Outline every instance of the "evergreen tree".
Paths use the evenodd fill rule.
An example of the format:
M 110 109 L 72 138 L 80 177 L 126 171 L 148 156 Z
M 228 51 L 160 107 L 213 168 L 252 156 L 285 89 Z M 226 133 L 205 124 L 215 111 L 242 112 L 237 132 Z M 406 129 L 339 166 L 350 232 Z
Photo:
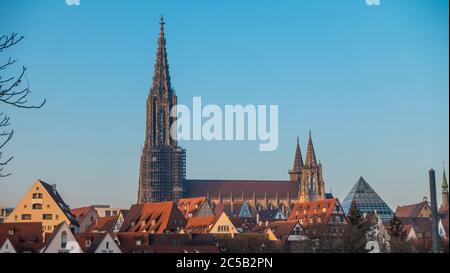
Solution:
M 390 236 L 398 238 L 403 237 L 403 225 L 399 218 L 394 214 L 393 218 L 390 221 Z
M 355 200 L 353 200 L 347 216 L 348 218 L 349 223 L 353 226 L 358 227 L 362 224 L 363 220 L 363 216 L 360 210 L 357 208 Z

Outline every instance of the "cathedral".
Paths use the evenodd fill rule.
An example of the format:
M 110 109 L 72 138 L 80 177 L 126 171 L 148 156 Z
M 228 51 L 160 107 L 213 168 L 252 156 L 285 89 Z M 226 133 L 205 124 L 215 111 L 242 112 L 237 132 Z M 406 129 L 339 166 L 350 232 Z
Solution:
M 177 105 L 177 97 L 171 85 L 166 47 L 163 18 L 161 17 L 157 51 L 152 84 L 147 100 L 146 123 L 146 137 L 141 156 L 139 180 L 138 203 L 169 201 L 177 201 L 183 197 L 207 197 L 213 205 L 226 202 L 246 202 L 256 210 L 278 208 L 290 210 L 296 202 L 318 201 L 326 198 L 324 181 L 322 174 L 322 164 L 317 162 L 312 137 L 310 132 L 305 160 L 302 156 L 299 139 L 297 141 L 293 167 L 289 172 L 290 179 L 285 181 L 251 180 L 186 180 L 186 151 L 179 146 L 176 140 L 170 136 L 170 129 L 177 121 L 169 115 L 171 108 Z

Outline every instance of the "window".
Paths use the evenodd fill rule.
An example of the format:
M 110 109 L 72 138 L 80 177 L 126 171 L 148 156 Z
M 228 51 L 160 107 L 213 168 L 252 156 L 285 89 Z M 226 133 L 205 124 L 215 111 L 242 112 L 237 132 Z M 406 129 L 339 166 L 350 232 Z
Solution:
M 105 213 L 106 218 L 107 217 L 111 216 L 111 211 L 110 210 L 106 210 Z
M 22 220 L 31 220 L 31 214 L 22 214 L 21 217 Z
M 142 245 L 142 239 L 141 238 L 137 238 L 136 241 L 136 245 L 138 246 Z
M 43 220 L 52 220 L 52 214 L 43 214 Z
M 55 215 L 55 219 L 58 220 L 59 220 L 59 215 Z
M 32 197 L 34 199 L 42 199 L 43 198 L 43 194 L 41 193 L 34 193 Z
M 64 230 L 61 234 L 61 248 L 66 248 L 67 244 L 67 232 L 65 231 Z
M 106 242 L 106 249 L 109 249 L 109 242 Z
M 221 225 L 223 226 L 219 226 L 218 229 L 219 232 L 228 232 L 229 230 L 229 226 Z
M 42 204 L 33 204 L 32 207 L 32 209 L 37 210 L 41 210 L 42 208 Z

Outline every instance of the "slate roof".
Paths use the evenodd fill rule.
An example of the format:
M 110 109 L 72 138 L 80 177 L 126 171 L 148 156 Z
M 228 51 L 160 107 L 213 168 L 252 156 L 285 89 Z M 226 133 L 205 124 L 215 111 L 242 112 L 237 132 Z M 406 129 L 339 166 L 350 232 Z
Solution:
M 275 199 L 278 192 L 278 198 L 286 198 L 288 191 L 290 198 L 296 198 L 298 194 L 298 189 L 296 183 L 289 181 L 263 180 L 186 180 L 186 186 L 187 192 L 190 197 L 209 196 L 219 197 L 219 193 L 224 198 L 230 198 L 232 194 L 234 198 L 241 198 L 244 192 L 244 199 L 252 199 L 254 194 L 257 199 L 262 199 L 267 195 L 267 199 Z

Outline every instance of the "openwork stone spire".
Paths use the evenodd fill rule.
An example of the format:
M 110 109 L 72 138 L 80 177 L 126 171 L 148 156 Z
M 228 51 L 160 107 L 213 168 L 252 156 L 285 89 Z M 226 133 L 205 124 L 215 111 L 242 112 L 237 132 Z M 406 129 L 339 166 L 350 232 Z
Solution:
M 173 92 L 169 72 L 169 68 L 167 56 L 166 43 L 164 28 L 165 23 L 164 22 L 163 16 L 161 16 L 160 21 L 160 31 L 158 39 L 158 46 L 156 56 L 156 60 L 154 68 L 153 82 L 151 91 L 154 95 L 156 93 L 172 95 Z
M 177 98 L 171 85 L 164 30 L 164 21 L 161 15 L 156 60 L 154 67 L 153 82 L 147 100 L 146 125 L 146 136 L 141 158 L 138 199 L 138 203 L 169 201 L 176 201 L 183 197 L 184 192 L 185 170 L 185 150 L 179 147 L 177 142 L 176 135 L 171 135 L 170 129 L 176 125 L 176 118 L 170 116 L 171 109 L 177 105 Z
M 303 161 L 301 152 L 300 145 L 299 137 L 297 137 L 297 143 L 295 156 L 293 168 L 293 171 L 300 171 L 303 166 Z
M 316 166 L 317 164 L 314 148 L 312 138 L 311 132 L 310 130 L 309 137 L 307 152 L 305 162 L 305 166 L 309 167 Z

